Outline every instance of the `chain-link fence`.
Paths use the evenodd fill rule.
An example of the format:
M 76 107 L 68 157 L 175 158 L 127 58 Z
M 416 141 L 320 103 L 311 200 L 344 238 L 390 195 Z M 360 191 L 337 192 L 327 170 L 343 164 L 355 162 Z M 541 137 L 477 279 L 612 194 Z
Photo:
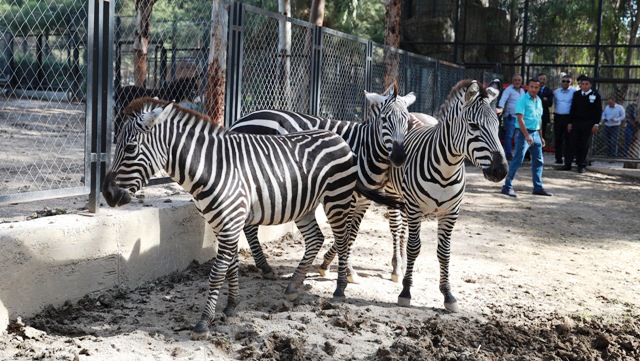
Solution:
M 9 0 L 0 3 L 0 105 L 0 201 L 9 202 L 89 193 L 84 183 L 87 176 L 85 144 L 88 138 L 84 97 L 86 85 L 87 5 L 85 1 L 67 1 L 63 4 L 53 4 L 49 2 L 30 2 Z
M 127 2 L 81 1 L 56 2 L 52 0 L 25 2 L 15 0 L 1 6 L 0 25 L 0 85 L 3 91 L 0 97 L 0 204 L 73 195 L 86 195 L 98 199 L 101 174 L 110 158 L 111 120 L 118 122 L 120 112 L 132 99 L 148 95 L 188 102 L 198 110 L 204 110 L 211 25 L 211 9 L 199 9 L 196 14 L 186 11 L 174 18 L 167 18 L 168 12 L 150 16 L 147 53 L 142 59 L 136 52 L 136 35 L 140 29 L 134 7 Z M 454 84 L 464 76 L 464 68 L 382 45 L 235 2 L 230 8 L 228 60 L 227 79 L 226 123 L 230 123 L 238 117 L 259 109 L 274 108 L 298 111 L 337 119 L 362 120 L 366 118 L 364 90 L 379 92 L 384 91 L 385 51 L 396 56 L 400 94 L 416 91 L 417 101 L 409 110 L 433 115 Z M 137 77 L 141 67 L 145 68 L 144 77 Z

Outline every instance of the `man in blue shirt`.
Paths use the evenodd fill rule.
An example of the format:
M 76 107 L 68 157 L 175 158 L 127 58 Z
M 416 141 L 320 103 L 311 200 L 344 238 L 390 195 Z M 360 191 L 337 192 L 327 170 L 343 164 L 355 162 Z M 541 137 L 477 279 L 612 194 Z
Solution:
M 512 77 L 512 84 L 505 89 L 500 97 L 496 110 L 498 116 L 502 115 L 505 132 L 504 142 L 503 146 L 506 157 L 509 162 L 512 158 L 512 143 L 516 125 L 515 103 L 521 96 L 525 94 L 525 91 L 522 87 L 522 78 L 518 73 Z
M 543 161 L 543 149 L 545 141 L 540 131 L 542 121 L 543 107 L 542 102 L 538 94 L 540 90 L 540 82 L 536 79 L 530 79 L 527 84 L 528 88 L 527 93 L 519 98 L 515 106 L 515 112 L 517 116 L 515 148 L 515 152 L 512 160 L 509 166 L 509 171 L 502 189 L 501 193 L 513 197 L 517 197 L 512 185 L 516 173 L 522 164 L 525 152 L 529 149 L 532 159 L 532 174 L 533 190 L 532 194 L 544 196 L 552 196 L 552 194 L 543 189 L 542 183 Z
M 571 86 L 572 78 L 568 75 L 564 75 L 561 80 L 561 87 L 555 90 L 554 95 L 555 106 L 554 117 L 554 136 L 555 158 L 555 164 L 564 164 L 564 160 L 563 158 L 566 154 L 566 148 L 569 144 L 569 133 L 567 129 L 570 117 L 571 103 L 573 98 L 573 94 L 576 90 Z

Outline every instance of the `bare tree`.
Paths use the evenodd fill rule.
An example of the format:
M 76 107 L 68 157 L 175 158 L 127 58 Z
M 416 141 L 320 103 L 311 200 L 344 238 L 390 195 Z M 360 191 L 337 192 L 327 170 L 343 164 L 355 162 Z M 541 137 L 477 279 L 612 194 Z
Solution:
M 285 101 L 279 106 L 283 109 L 292 110 L 290 101 L 292 95 L 290 85 L 290 68 L 291 46 L 291 23 L 284 19 L 280 19 L 279 24 L 279 39 L 278 46 L 280 91 L 281 89 Z M 279 0 L 279 13 L 285 16 L 291 16 L 291 5 L 290 0 Z
M 207 76 L 207 82 L 205 93 L 205 105 L 206 113 L 210 116 L 212 120 L 218 124 L 224 124 L 225 100 L 226 74 L 227 66 L 226 62 L 227 56 L 227 39 L 229 15 L 228 12 L 228 3 L 224 0 L 212 0 L 211 27 L 211 36 L 208 61 Z
M 325 0 L 312 0 L 310 11 L 309 22 L 314 24 L 318 26 L 323 26 L 325 11 Z
M 387 0 L 386 4 L 385 23 L 384 41 L 385 45 L 397 48 L 400 46 L 400 34 L 401 28 L 400 24 L 401 12 L 401 0 Z M 398 81 L 398 53 L 385 48 L 384 59 L 385 64 L 384 87 L 385 89 L 394 83 Z
M 136 35 L 133 46 L 134 51 L 133 55 L 134 75 L 134 81 L 136 86 L 145 87 L 145 83 L 148 71 L 147 62 L 148 47 L 150 39 L 150 22 L 153 6 L 156 0 L 136 0 L 136 14 L 137 22 Z

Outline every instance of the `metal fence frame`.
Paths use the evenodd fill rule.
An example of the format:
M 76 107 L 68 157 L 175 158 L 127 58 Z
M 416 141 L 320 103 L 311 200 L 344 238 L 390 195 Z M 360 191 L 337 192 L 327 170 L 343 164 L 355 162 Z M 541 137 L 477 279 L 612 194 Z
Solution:
M 234 120 L 252 110 L 242 104 L 249 76 L 242 70 L 247 63 L 245 48 L 248 44 L 246 21 L 247 15 L 263 17 L 268 20 L 284 21 L 296 28 L 299 46 L 297 50 L 305 53 L 298 60 L 308 64 L 308 69 L 296 70 L 301 79 L 308 79 L 308 84 L 296 83 L 297 89 L 304 89 L 305 94 L 293 91 L 282 96 L 291 99 L 277 104 L 296 105 L 295 110 L 347 120 L 363 120 L 366 116 L 364 90 L 379 92 L 383 91 L 384 61 L 379 58 L 386 51 L 397 53 L 399 61 L 399 90 L 402 95 L 410 91 L 416 92 L 417 99 L 410 111 L 435 114 L 437 107 L 447 95 L 454 84 L 464 76 L 464 68 L 456 65 L 382 45 L 241 3 L 231 3 L 230 8 L 227 60 L 225 122 L 229 126 Z M 101 181 L 111 160 L 112 118 L 114 83 L 114 62 L 118 63 L 120 54 L 121 34 L 115 34 L 115 1 L 91 0 L 87 6 L 87 37 L 83 39 L 86 50 L 86 96 L 84 162 L 83 186 L 21 193 L 0 194 L 0 204 L 6 204 L 72 196 L 89 195 L 88 209 L 93 213 L 99 210 Z M 328 77 L 332 68 L 341 68 L 352 75 L 353 82 L 345 82 L 343 77 L 338 77 L 332 85 Z M 350 55 L 349 64 L 341 57 L 341 49 Z M 201 53 L 208 49 L 197 49 Z

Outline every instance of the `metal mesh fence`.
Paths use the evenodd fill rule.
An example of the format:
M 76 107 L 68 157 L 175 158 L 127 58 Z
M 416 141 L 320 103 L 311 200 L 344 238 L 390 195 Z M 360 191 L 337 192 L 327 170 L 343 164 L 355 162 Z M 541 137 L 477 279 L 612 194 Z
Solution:
M 335 119 L 352 120 L 364 120 L 364 104 L 365 76 L 366 42 L 352 38 L 330 31 L 324 31 L 322 41 L 323 50 L 322 63 L 321 96 L 320 100 L 321 108 L 319 116 Z
M 86 85 L 86 5 L 84 1 L 68 1 L 58 6 L 48 6 L 51 1 L 27 2 L 10 0 L 4 4 L 0 18 L 0 83 L 2 90 L 0 97 L 0 196 L 5 202 L 17 199 L 29 199 L 85 193 L 84 181 L 85 177 L 86 113 L 83 101 Z
M 102 137 L 109 134 L 104 122 L 111 119 L 112 106 L 116 131 L 120 111 L 133 99 L 143 96 L 157 96 L 168 100 L 189 101 L 196 110 L 206 110 L 205 98 L 211 22 L 207 19 L 211 10 L 203 10 L 192 18 L 185 17 L 186 11 L 167 19 L 167 14 L 151 16 L 148 52 L 141 62 L 134 48 L 137 28 L 134 6 L 122 1 L 108 5 L 121 11 L 114 14 L 102 8 L 98 12 L 94 11 L 100 2 L 65 1 L 64 5 L 48 7 L 47 13 L 37 6 L 38 2 L 15 1 L 9 1 L 9 11 L 0 16 L 0 203 L 93 193 L 100 174 L 92 166 L 104 163 L 109 156 Z M 362 120 L 366 117 L 364 90 L 383 92 L 384 59 L 385 46 L 242 4 L 242 23 L 228 26 L 242 35 L 240 59 L 228 65 L 227 73 L 239 70 L 238 96 L 231 101 L 239 105 L 239 115 L 266 108 L 285 109 L 345 120 Z M 415 91 L 418 99 L 411 110 L 432 114 L 462 74 L 454 65 L 442 66 L 433 59 L 394 49 L 385 49 L 396 56 L 399 71 L 398 82 L 401 94 Z M 290 48 L 282 47 L 282 28 L 290 35 Z M 99 39 L 108 39 L 111 49 L 100 48 Z M 137 66 L 145 69 L 143 78 L 136 78 Z M 38 4 L 51 5 L 54 0 L 45 0 Z
M 243 47 L 241 115 L 265 108 L 288 110 L 308 113 L 310 104 L 310 82 L 311 64 L 310 60 L 311 48 L 311 27 L 288 22 L 283 17 L 279 18 L 270 17 L 254 8 L 254 11 L 247 11 L 245 17 L 245 27 Z M 291 47 L 288 49 L 280 44 L 279 26 L 288 26 Z

